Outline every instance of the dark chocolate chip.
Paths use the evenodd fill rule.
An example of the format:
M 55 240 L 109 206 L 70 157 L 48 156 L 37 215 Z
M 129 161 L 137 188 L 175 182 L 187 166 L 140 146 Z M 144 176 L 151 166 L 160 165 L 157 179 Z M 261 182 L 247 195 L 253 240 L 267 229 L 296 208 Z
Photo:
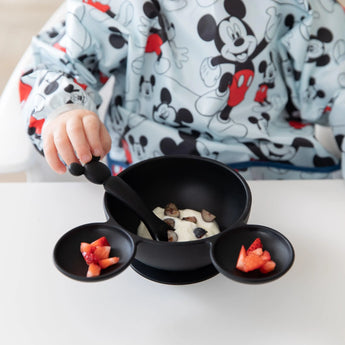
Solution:
M 205 229 L 198 227 L 193 230 L 194 234 L 196 237 L 197 238 L 199 239 L 203 237 L 207 232 Z
M 171 218 L 167 218 L 163 220 L 165 221 L 164 222 L 168 224 L 173 230 L 175 226 L 175 220 Z
M 204 221 L 209 222 L 211 222 L 217 217 L 208 211 L 204 209 L 201 212 L 202 217 Z
M 164 212 L 165 215 L 178 218 L 180 216 L 180 212 L 177 207 L 174 203 L 170 203 L 166 205 Z
M 177 242 L 178 240 L 178 236 L 175 231 L 171 230 L 168 230 L 167 233 L 168 241 L 171 242 Z

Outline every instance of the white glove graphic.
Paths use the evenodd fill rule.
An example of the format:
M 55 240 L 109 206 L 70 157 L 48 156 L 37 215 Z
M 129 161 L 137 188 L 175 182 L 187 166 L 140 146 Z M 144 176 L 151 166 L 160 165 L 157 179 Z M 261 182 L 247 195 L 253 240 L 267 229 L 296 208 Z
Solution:
M 277 29 L 280 22 L 282 16 L 281 13 L 277 13 L 277 9 L 275 7 L 271 7 L 267 9 L 266 12 L 269 16 L 269 19 L 266 26 L 265 34 L 265 38 L 267 42 L 271 41 L 276 33 L 277 33 Z
M 188 60 L 188 55 L 187 57 L 188 51 L 188 49 L 184 47 L 180 48 L 177 47 L 174 42 L 170 42 L 170 44 L 174 58 L 175 63 L 177 67 L 181 69 L 183 64 L 183 62 L 187 62 Z
M 211 66 L 211 57 L 204 59 L 200 67 L 200 75 L 206 86 L 211 87 L 215 86 L 221 75 L 221 69 L 219 65 L 215 66 Z

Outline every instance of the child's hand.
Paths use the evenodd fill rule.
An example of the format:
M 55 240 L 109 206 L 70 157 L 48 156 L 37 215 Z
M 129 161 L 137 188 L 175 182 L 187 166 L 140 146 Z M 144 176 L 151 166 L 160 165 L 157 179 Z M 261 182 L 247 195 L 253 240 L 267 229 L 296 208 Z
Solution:
M 87 163 L 91 160 L 93 156 L 103 157 L 108 153 L 111 147 L 111 139 L 105 127 L 96 114 L 90 111 L 78 109 L 66 112 L 51 120 L 44 126 L 42 134 L 44 155 L 50 167 L 56 172 L 61 174 L 66 171 L 66 167 L 63 162 L 68 165 L 74 162 L 79 162 L 83 164 Z

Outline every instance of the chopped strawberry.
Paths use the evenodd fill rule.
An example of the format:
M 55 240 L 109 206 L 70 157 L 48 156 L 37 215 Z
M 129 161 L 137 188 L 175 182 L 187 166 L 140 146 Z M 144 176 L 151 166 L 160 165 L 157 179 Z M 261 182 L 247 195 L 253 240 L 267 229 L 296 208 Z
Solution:
M 272 260 L 265 262 L 260 268 L 260 272 L 265 274 L 270 272 L 274 270 L 276 266 L 276 263 L 273 261 Z
M 264 263 L 263 259 L 259 256 L 255 254 L 249 253 L 245 258 L 244 263 L 244 267 L 243 271 L 246 272 L 252 271 L 260 268 Z
M 96 249 L 97 248 L 88 243 L 82 242 L 80 246 L 80 250 L 87 264 L 89 264 L 94 263 L 95 259 L 94 253 Z
M 101 271 L 101 267 L 97 264 L 91 263 L 88 268 L 87 275 L 87 277 L 92 277 L 99 276 Z
M 244 264 L 246 256 L 247 256 L 246 251 L 244 246 L 242 245 L 238 258 L 236 266 L 236 268 L 243 271 L 244 269 Z
M 263 250 L 262 248 L 258 248 L 256 249 L 248 252 L 247 250 L 247 254 L 249 255 L 250 253 L 253 254 L 260 256 L 263 254 Z
M 83 252 L 87 252 L 91 251 L 92 245 L 88 243 L 85 242 L 81 242 L 80 246 L 80 250 L 83 254 Z
M 269 252 L 266 250 L 265 250 L 261 256 L 264 261 L 266 262 L 271 260 L 271 256 Z
M 253 271 L 259 269 L 261 273 L 266 273 L 270 272 L 275 269 L 276 264 L 271 259 L 271 255 L 267 250 L 263 250 L 263 246 L 260 238 L 256 238 L 247 251 L 243 245 L 242 246 L 238 258 L 236 265 L 236 268 L 244 272 L 248 272 Z
M 263 246 L 260 238 L 256 238 L 252 244 L 250 246 L 247 251 L 247 255 L 248 254 L 252 251 L 256 250 L 258 248 L 263 248 Z
M 99 261 L 99 266 L 102 268 L 100 269 L 104 269 L 119 262 L 119 257 L 111 257 L 109 258 L 103 259 Z
M 119 257 L 113 257 L 109 258 L 111 248 L 105 236 L 103 236 L 91 243 L 81 242 L 80 247 L 80 251 L 85 260 L 85 262 L 89 265 L 87 273 L 87 277 L 91 277 L 100 276 L 101 270 L 115 264 L 119 261 Z
M 94 252 L 94 256 L 97 261 L 108 258 L 110 253 L 111 247 L 109 246 L 97 246 Z
M 108 241 L 105 236 L 103 236 L 91 243 L 91 245 L 96 246 L 108 246 L 110 245 Z

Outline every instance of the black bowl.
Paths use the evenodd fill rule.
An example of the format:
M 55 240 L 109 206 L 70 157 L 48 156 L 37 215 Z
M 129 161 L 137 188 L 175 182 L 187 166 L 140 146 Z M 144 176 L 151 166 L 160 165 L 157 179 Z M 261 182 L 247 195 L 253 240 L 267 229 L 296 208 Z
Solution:
M 187 242 L 172 242 L 159 241 L 138 237 L 137 231 L 140 221 L 136 214 L 112 195 L 106 192 L 104 198 L 105 213 L 108 219 L 106 223 L 95 223 L 83 225 L 69 231 L 57 242 L 54 251 L 55 264 L 60 271 L 71 278 L 83 281 L 96 281 L 110 278 L 121 272 L 129 265 L 145 277 L 158 282 L 170 284 L 186 284 L 198 282 L 209 278 L 219 273 L 239 282 L 255 284 L 268 282 L 283 276 L 294 262 L 294 251 L 289 241 L 277 231 L 260 225 L 246 225 L 251 207 L 251 193 L 248 185 L 242 176 L 232 169 L 217 161 L 200 157 L 184 156 L 168 156 L 149 159 L 133 165 L 125 170 L 119 175 L 139 196 L 150 209 L 173 202 L 181 209 L 190 208 L 199 211 L 206 209 L 214 214 L 222 232 L 211 237 Z M 112 247 L 111 255 L 120 257 L 119 263 L 101 272 L 100 277 L 86 278 L 87 266 L 80 252 L 80 242 L 91 242 L 102 236 L 106 236 Z M 277 264 L 275 270 L 265 275 L 258 272 L 243 273 L 235 268 L 241 245 L 248 247 L 257 237 L 261 238 L 265 249 L 270 251 L 272 258 Z M 93 164 L 93 168 L 97 170 L 97 164 Z
M 294 250 L 291 244 L 287 238 L 277 231 L 268 227 L 259 225 L 246 225 L 223 233 L 214 244 L 211 253 L 213 263 L 219 272 L 236 281 L 249 284 L 259 284 L 273 281 L 279 278 L 289 270 L 294 261 Z M 237 259 L 242 245 L 247 249 L 256 238 L 260 238 L 263 245 L 263 249 L 270 252 L 272 260 L 276 262 L 276 266 L 274 270 L 268 273 L 264 274 L 257 270 L 246 273 L 241 271 L 236 268 Z
M 248 185 L 242 176 L 232 169 L 217 161 L 199 157 L 181 155 L 183 156 L 169 156 L 153 158 L 134 164 L 118 175 L 133 188 L 149 208 L 153 209 L 158 206 L 163 207 L 170 202 L 174 202 L 180 209 L 189 208 L 200 211 L 206 209 L 216 215 L 216 220 L 223 232 L 247 223 L 251 205 L 251 193 Z M 210 243 L 216 239 L 218 235 L 202 240 L 169 243 L 140 238 L 136 235 L 140 219 L 128 208 L 120 203 L 107 192 L 104 199 L 106 213 L 109 218 L 109 222 L 118 225 L 127 230 L 136 241 L 140 241 L 135 257 L 138 266 L 144 267 L 148 270 L 159 270 L 159 275 L 167 275 L 171 272 L 184 274 L 185 270 L 190 273 L 213 267 L 210 256 Z
M 103 223 L 92 223 L 79 226 L 69 231 L 61 237 L 55 246 L 53 254 L 54 262 L 57 268 L 65 275 L 73 279 L 81 281 L 93 282 L 108 279 L 120 273 L 128 267 L 134 256 L 135 252 L 135 246 L 133 241 L 126 231 Z M 100 276 L 94 277 L 86 277 L 88 267 L 80 251 L 80 246 L 81 242 L 85 242 L 90 243 L 105 235 L 111 247 L 110 257 L 115 256 L 120 258 L 118 263 L 103 270 Z

